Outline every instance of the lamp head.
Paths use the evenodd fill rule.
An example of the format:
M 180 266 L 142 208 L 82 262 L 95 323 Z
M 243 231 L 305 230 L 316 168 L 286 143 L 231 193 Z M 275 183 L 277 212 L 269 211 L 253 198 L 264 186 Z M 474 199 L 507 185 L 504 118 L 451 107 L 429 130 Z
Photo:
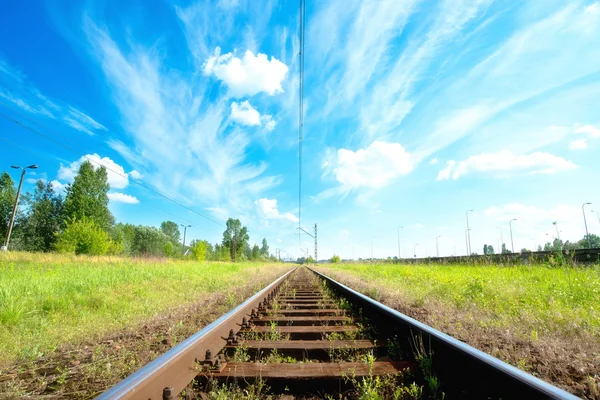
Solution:
M 31 169 L 37 169 L 38 167 L 38 165 L 36 164 L 32 164 L 34 165 L 31 165 L 24 168 Z
M 16 169 L 20 169 L 21 167 L 13 165 L 11 165 L 11 168 Z

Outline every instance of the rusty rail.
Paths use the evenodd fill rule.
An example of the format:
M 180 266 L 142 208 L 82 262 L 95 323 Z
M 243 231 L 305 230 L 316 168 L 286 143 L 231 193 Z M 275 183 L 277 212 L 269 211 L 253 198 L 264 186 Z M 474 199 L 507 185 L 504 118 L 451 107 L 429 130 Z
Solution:
M 185 388 L 189 397 L 195 394 L 189 385 L 193 380 L 201 392 L 218 382 L 250 384 L 257 379 L 265 379 L 274 392 L 321 394 L 329 389 L 338 393 L 349 388 L 347 377 L 355 379 L 377 375 L 399 376 L 408 368 L 416 379 L 426 383 L 415 351 L 416 341 L 431 357 L 436 378 L 441 382 L 440 389 L 449 398 L 480 398 L 577 399 L 574 396 L 365 296 L 315 270 L 292 269 L 251 298 L 101 395 L 100 399 L 173 399 Z M 331 352 L 339 349 L 370 353 L 374 356 L 369 364 L 334 357 Z M 385 345 L 389 340 L 405 350 L 403 355 L 393 358 Z M 294 363 L 264 361 L 272 353 L 296 359 Z M 368 335 L 363 332 L 365 320 L 374 326 Z M 239 349 L 246 356 L 241 361 L 234 356 Z
M 286 273 L 252 297 L 161 356 L 157 358 L 142 368 L 99 396 L 98 399 L 106 400 L 111 399 L 170 399 L 183 390 L 198 375 L 197 360 L 204 360 L 208 352 L 216 355 L 226 343 L 224 339 L 228 336 L 230 329 L 239 330 L 241 319 L 250 314 L 251 309 L 257 308 L 264 299 L 269 294 L 295 270 L 295 268 Z

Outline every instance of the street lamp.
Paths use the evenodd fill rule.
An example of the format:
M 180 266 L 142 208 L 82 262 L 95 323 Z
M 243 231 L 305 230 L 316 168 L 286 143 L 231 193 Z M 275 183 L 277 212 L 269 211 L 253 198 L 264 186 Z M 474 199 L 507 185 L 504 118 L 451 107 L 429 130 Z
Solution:
M 442 237 L 440 236 L 436 236 L 436 251 L 438 259 L 439 257 L 439 249 L 438 238 Z
M 466 229 L 465 232 L 465 236 L 466 248 L 467 256 L 469 256 L 470 255 L 469 250 L 469 245 L 467 237 L 468 233 L 470 230 L 471 229 Z
M 37 169 L 38 165 L 34 164 L 26 167 L 23 167 L 11 165 L 11 168 L 16 169 L 21 169 L 21 175 L 16 197 L 14 204 L 13 209 L 9 223 L 7 232 L 4 244 L 1 249 L 4 253 L 7 251 L 12 229 L 14 224 L 14 220 L 16 215 L 21 189 L 25 174 L 27 169 Z
M 514 253 L 514 244 L 512 230 L 512 223 L 513 221 L 517 221 L 517 219 L 513 219 L 509 221 L 509 225 L 511 238 L 511 243 L 512 253 Z
M 190 225 L 186 225 L 180 224 L 183 228 L 184 226 L 184 234 L 182 250 L 182 256 L 185 255 L 185 247 L 186 235 L 186 231 L 188 227 L 193 227 Z
M 398 260 L 402 259 L 401 258 L 401 254 L 400 237 L 400 229 L 404 227 L 403 226 L 399 226 L 398 229 Z
M 416 247 L 418 244 L 419 243 L 414 243 L 414 258 L 416 258 Z
M 470 229 L 469 225 L 468 212 L 473 212 L 473 210 L 467 210 L 465 214 L 466 214 L 467 230 L 468 243 L 467 241 L 468 248 L 467 251 L 469 256 L 471 254 L 471 250 L 470 233 Z
M 556 220 L 554 223 L 553 221 L 553 224 L 555 227 L 557 235 L 557 238 L 559 242 L 560 248 L 561 246 L 561 250 L 562 252 L 562 247 L 563 247 L 560 237 L 559 231 L 558 228 Z
M 586 218 L 585 211 L 584 209 L 585 205 L 589 205 L 593 204 L 589 202 L 582 204 L 582 210 L 586 232 L 587 239 L 588 243 L 588 248 L 591 248 L 591 242 L 588 231 Z

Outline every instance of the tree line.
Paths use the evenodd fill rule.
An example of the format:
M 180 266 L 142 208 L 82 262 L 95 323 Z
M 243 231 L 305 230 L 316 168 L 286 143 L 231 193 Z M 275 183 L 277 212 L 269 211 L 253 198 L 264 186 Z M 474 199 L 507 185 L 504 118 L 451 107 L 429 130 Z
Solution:
M 248 230 L 238 219 L 228 218 L 221 243 L 212 244 L 205 240 L 193 240 L 185 247 L 181 241 L 181 233 L 178 224 L 172 221 L 165 221 L 158 227 L 116 222 L 108 207 L 108 192 L 110 188 L 105 167 L 95 168 L 88 160 L 81 165 L 72 183 L 65 186 L 65 196 L 55 190 L 51 182 L 40 180 L 36 182 L 34 191 L 22 194 L 10 241 L 10 248 L 14 250 L 37 252 L 49 252 L 54 251 L 72 254 L 189 257 L 199 260 L 232 261 L 255 260 L 277 260 L 269 251 L 267 240 L 263 239 L 260 247 L 256 244 L 250 248 Z M 5 170 L 0 176 L 0 238 L 4 243 L 17 191 L 15 183 Z

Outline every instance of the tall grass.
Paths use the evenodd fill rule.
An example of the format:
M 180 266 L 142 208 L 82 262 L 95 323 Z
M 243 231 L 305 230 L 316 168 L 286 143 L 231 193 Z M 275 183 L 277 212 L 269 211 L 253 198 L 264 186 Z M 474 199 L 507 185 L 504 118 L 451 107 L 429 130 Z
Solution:
M 9 362 L 19 358 L 35 358 L 69 341 L 91 339 L 105 333 L 127 327 L 172 307 L 195 302 L 202 296 L 221 291 L 235 294 L 236 286 L 245 284 L 268 270 L 282 272 L 288 268 L 271 264 L 202 263 L 187 261 L 159 260 L 136 260 L 123 258 L 95 257 L 83 257 L 41 254 L 10 253 L 0 256 L 0 363 Z
M 567 336 L 581 334 L 591 334 L 600 340 L 600 270 L 599 266 L 580 268 L 566 267 L 554 268 L 544 265 L 521 266 L 449 265 L 332 264 L 327 266 L 334 274 L 341 273 L 359 278 L 371 286 L 374 295 L 397 295 L 411 306 L 421 306 L 427 303 L 434 303 L 439 307 L 461 311 L 476 317 L 480 325 L 519 331 L 534 338 L 541 334 Z

